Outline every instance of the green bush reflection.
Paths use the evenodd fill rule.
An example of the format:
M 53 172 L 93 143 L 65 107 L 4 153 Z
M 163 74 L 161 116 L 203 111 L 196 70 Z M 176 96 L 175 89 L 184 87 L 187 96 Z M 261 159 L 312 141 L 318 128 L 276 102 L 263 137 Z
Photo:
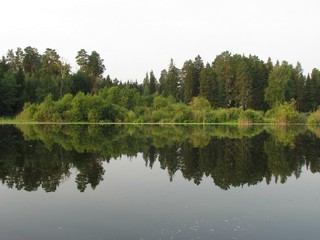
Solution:
M 264 181 L 268 184 L 272 181 L 284 183 L 288 177 L 293 176 L 299 177 L 304 166 L 314 173 L 320 171 L 320 140 L 316 134 L 303 127 L 277 128 L 269 126 L 253 126 L 249 127 L 197 125 L 193 126 L 172 125 L 21 125 L 14 126 L 2 125 L 0 129 L 0 178 L 3 184 L 11 188 L 15 188 L 19 190 L 34 191 L 41 188 L 48 192 L 54 192 L 62 182 L 69 178 L 72 172 L 76 172 L 76 183 L 79 191 L 85 191 L 89 185 L 94 190 L 103 179 L 105 172 L 103 164 L 112 161 L 123 155 L 134 157 L 141 152 L 147 167 L 153 168 L 156 162 L 168 172 L 169 177 L 172 182 L 176 173 L 181 172 L 185 179 L 199 185 L 204 177 L 211 177 L 214 184 L 225 190 L 231 187 L 237 187 L 245 185 L 254 185 Z

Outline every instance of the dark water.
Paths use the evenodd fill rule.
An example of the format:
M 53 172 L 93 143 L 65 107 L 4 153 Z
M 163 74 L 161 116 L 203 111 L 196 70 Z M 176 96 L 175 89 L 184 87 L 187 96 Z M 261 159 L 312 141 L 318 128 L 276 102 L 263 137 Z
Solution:
M 18 126 L 0 126 L 0 179 L 2 183 L 0 190 L 0 239 L 148 239 L 291 239 L 319 239 L 320 235 L 320 174 L 320 141 L 318 129 L 307 130 L 303 127 L 281 128 L 256 126 L 250 128 L 195 126 L 191 127 L 165 126 L 136 126 L 36 125 L 20 125 Z

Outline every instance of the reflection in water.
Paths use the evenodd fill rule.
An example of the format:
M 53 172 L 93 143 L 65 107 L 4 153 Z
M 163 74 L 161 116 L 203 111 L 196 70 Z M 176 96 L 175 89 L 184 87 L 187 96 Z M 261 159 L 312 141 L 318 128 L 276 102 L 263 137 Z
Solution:
M 320 140 L 316 135 L 302 127 L 288 128 L 277 128 L 256 126 L 248 128 L 241 128 L 226 126 L 133 126 L 115 125 L 100 126 L 90 125 L 18 125 L 16 128 L 12 126 L 0 126 L 1 143 L 0 148 L 0 178 L 3 184 L 19 190 L 34 191 L 40 187 L 49 192 L 55 191 L 61 182 L 70 177 L 72 169 L 76 170 L 76 183 L 79 191 L 85 191 L 88 185 L 94 190 L 103 179 L 105 171 L 102 164 L 123 155 L 132 156 L 142 153 L 147 167 L 152 168 L 157 160 L 160 164 L 160 168 L 167 170 L 171 181 L 179 170 L 185 179 L 200 184 L 204 176 L 213 178 L 213 183 L 223 189 L 247 185 L 254 185 L 262 181 L 270 182 L 274 176 L 276 182 L 284 183 L 289 176 L 294 175 L 299 178 L 302 167 L 306 166 L 314 173 L 320 171 Z

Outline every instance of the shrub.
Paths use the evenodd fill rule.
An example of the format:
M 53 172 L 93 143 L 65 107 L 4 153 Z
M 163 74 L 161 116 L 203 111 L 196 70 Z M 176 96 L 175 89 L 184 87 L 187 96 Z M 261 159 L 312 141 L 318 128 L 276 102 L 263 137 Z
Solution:
M 294 107 L 295 103 L 295 101 L 291 101 L 290 103 L 286 102 L 282 104 L 278 105 L 272 109 L 266 112 L 266 118 L 270 118 L 271 122 L 276 124 L 279 125 L 288 125 L 301 122 L 303 121 L 301 117 L 298 112 L 296 112 Z
M 194 97 L 190 103 L 191 108 L 194 110 L 210 109 L 211 107 L 210 103 L 206 98 L 202 97 Z
M 179 123 L 183 123 L 188 122 L 191 118 L 191 112 L 190 108 L 186 105 L 182 103 L 178 103 L 174 105 L 173 108 L 174 118 L 173 116 L 172 122 Z
M 67 114 L 68 116 L 68 121 L 75 122 L 86 122 L 87 120 L 88 109 L 89 109 L 88 103 L 88 99 L 86 95 L 84 93 L 80 92 L 72 99 L 71 106 L 70 112 L 69 110 Z
M 220 123 L 237 122 L 240 114 L 242 110 L 238 108 L 231 108 L 229 109 L 220 109 L 214 110 L 213 109 L 211 118 L 212 118 L 214 122 Z
M 25 103 L 25 104 L 22 111 L 19 115 L 17 115 L 16 119 L 19 121 L 32 121 L 34 115 L 37 111 L 38 108 L 36 104 Z
M 168 106 L 170 102 L 169 102 L 170 100 L 169 99 L 164 97 L 160 95 L 161 96 L 156 96 L 153 100 L 153 105 L 154 109 L 157 109 L 162 108 Z
M 165 108 L 160 108 L 162 109 L 152 111 L 151 115 L 152 120 L 150 121 L 155 122 L 165 122 L 169 116 L 168 117 L 168 113 Z
M 34 115 L 33 118 L 33 120 L 40 122 L 49 122 L 53 121 L 55 109 L 55 103 L 52 99 L 52 95 L 50 92 L 45 98 L 43 102 L 39 104 L 37 111 Z
M 58 100 L 55 105 L 55 110 L 54 117 L 53 121 L 59 121 L 57 122 L 66 121 L 68 118 L 68 114 L 67 114 L 70 110 L 72 106 L 71 104 L 73 99 L 73 96 L 70 94 L 65 94 L 62 99 Z
M 241 125 L 249 125 L 253 123 L 260 123 L 264 122 L 263 114 L 261 112 L 250 109 L 247 110 L 243 111 L 242 111 L 239 116 L 238 120 L 238 124 Z
M 320 125 L 320 109 L 319 109 L 315 112 L 311 113 L 307 120 L 308 125 Z
M 211 110 L 211 106 L 209 101 L 205 98 L 201 97 L 194 97 L 190 103 L 190 106 L 192 114 L 192 120 L 197 123 L 203 123 L 208 122 L 208 114 Z

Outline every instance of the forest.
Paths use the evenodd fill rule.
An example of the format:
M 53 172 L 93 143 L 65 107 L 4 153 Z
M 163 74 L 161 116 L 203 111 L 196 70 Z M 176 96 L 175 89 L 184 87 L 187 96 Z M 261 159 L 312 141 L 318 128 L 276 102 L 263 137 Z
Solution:
M 294 66 L 286 61 L 272 63 L 270 57 L 266 62 L 253 55 L 246 56 L 232 53 L 226 51 L 216 56 L 212 63 L 204 63 L 199 55 L 192 59 L 185 61 L 181 68 L 177 67 L 172 58 L 166 69 L 162 70 L 157 80 L 153 71 L 147 71 L 145 78 L 133 81 L 122 81 L 105 74 L 106 68 L 103 60 L 98 52 L 94 51 L 90 53 L 83 49 L 79 50 L 75 58 L 80 70 L 72 73 L 71 66 L 53 49 L 48 48 L 41 54 L 35 47 L 27 47 L 23 49 L 9 50 L 0 61 L 0 118 L 10 117 L 20 121 L 55 122 L 104 122 L 199 123 L 232 122 L 249 123 L 260 122 L 293 123 L 307 122 L 312 124 L 320 122 L 320 111 L 316 111 L 320 103 L 320 71 L 315 67 L 310 74 L 304 75 L 302 67 L 299 62 Z

